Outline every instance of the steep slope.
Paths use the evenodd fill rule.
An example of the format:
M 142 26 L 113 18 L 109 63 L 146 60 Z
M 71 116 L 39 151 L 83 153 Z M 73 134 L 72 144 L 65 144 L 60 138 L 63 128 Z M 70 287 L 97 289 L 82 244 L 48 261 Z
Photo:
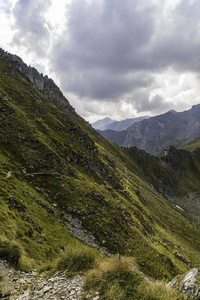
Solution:
M 0 145 L 0 256 L 9 259 L 21 268 L 25 269 L 55 260 L 68 245 L 79 247 L 81 241 L 73 236 L 77 236 L 89 244 L 114 254 L 117 253 L 134 256 L 143 272 L 155 278 L 162 277 L 171 278 L 176 274 L 200 263 L 199 246 L 200 248 L 199 219 L 177 207 L 176 202 L 192 191 L 199 192 L 199 174 L 196 170 L 199 166 L 200 156 L 191 157 L 192 162 L 184 165 L 184 156 L 181 163 L 187 168 L 182 177 L 182 165 L 176 165 L 176 174 L 171 164 L 137 149 L 123 149 L 105 139 L 77 114 L 52 80 L 24 64 L 18 57 L 8 54 L 1 50 L 0 55 L 0 110 L 1 114 Z
M 119 145 L 119 146 L 123 146 L 125 142 L 128 132 L 125 130 L 121 131 L 107 130 L 103 131 L 99 130 L 97 130 L 100 134 L 109 140 Z
M 171 141 L 175 140 L 181 131 L 184 126 L 185 130 L 185 122 L 178 117 L 176 113 L 169 112 L 165 114 L 157 116 L 141 122 L 137 124 L 135 124 L 130 128 L 126 138 L 125 145 L 127 147 L 136 146 L 150 153 L 155 155 L 160 153 L 165 148 L 169 145 L 169 143 L 175 146 Z
M 186 144 L 186 145 L 181 147 L 181 148 L 186 150 L 192 152 L 198 149 L 199 147 L 200 149 L 200 138 L 199 136 L 197 137 L 196 138 L 192 140 L 187 143 Z
M 133 125 L 128 132 L 127 137 L 125 142 L 125 146 L 129 147 L 134 145 L 152 154 L 156 155 L 163 151 L 167 146 L 172 145 L 176 147 L 180 146 L 184 143 L 192 139 L 200 134 L 199 128 L 200 122 L 200 104 L 192 107 L 190 110 L 180 113 L 169 112 L 165 114 L 157 116 Z

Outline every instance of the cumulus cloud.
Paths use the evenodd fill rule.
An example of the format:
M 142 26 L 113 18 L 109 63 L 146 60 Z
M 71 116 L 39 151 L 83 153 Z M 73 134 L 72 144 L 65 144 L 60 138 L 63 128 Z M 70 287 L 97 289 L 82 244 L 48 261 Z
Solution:
M 142 65 L 144 61 L 141 56 L 140 50 L 147 45 L 153 30 L 153 23 L 152 12 L 149 7 L 140 7 L 140 1 L 132 1 L 128 0 L 121 2 L 113 0 L 107 1 L 106 0 L 89 2 L 85 0 L 76 0 L 72 2 L 69 11 L 69 21 L 65 33 L 62 35 L 68 38 L 56 42 L 52 50 L 52 59 L 54 66 L 62 75 L 62 85 L 65 89 L 75 93 L 79 96 L 86 97 L 90 97 L 94 99 L 119 99 L 123 94 L 133 90 L 138 87 L 151 84 L 153 78 L 148 74 L 141 74 Z
M 137 0 L 72 0 L 60 1 L 57 7 L 57 0 L 18 0 L 12 10 L 14 23 L 14 33 L 13 44 L 26 46 L 27 52 L 35 54 L 35 58 L 45 58 L 51 73 L 76 109 L 84 116 L 97 114 L 114 114 L 122 118 L 129 117 L 133 114 L 142 114 L 147 112 L 151 114 L 162 113 L 170 109 L 179 107 L 185 109 L 199 101 L 200 55 L 200 0 L 183 0 L 165 1 L 151 0 L 147 1 Z M 179 79 L 187 74 L 191 81 L 186 79 L 184 85 L 179 83 Z
M 18 44 L 20 46 L 25 46 L 28 51 L 35 52 L 39 57 L 44 56 L 47 52 L 49 45 L 49 40 L 50 36 L 48 28 L 48 24 L 46 22 L 44 14 L 49 8 L 51 4 L 51 0 L 35 1 L 37 0 L 18 0 L 13 9 L 13 13 L 14 23 L 13 29 L 16 30 L 15 34 L 12 41 L 14 45 Z
M 179 71 L 188 72 L 186 71 L 196 72 L 200 72 L 200 54 L 199 50 L 200 46 L 200 2 L 196 0 L 194 1 L 182 0 L 175 8 L 174 10 L 170 11 L 168 15 L 160 21 L 160 30 L 157 30 L 155 40 L 151 50 L 151 54 L 154 61 L 158 60 L 158 66 L 162 67 L 168 67 L 170 66 Z
M 0 13 L 1 11 L 7 14 L 11 13 L 10 12 L 10 8 L 11 10 L 12 3 L 6 0 L 2 0 L 0 4 Z

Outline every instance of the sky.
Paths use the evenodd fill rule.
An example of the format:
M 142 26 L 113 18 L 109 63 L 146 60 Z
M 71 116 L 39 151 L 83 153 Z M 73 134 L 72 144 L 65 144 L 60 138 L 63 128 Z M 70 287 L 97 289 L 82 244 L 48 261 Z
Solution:
M 52 78 L 78 113 L 88 121 L 92 122 L 107 117 L 117 120 L 147 115 L 151 116 L 167 112 L 172 109 L 179 111 L 187 110 L 193 105 L 200 103 L 200 0 L 63 0 L 0 0 L 0 47 L 9 52 L 18 55 L 28 64 L 36 68 L 40 72 Z

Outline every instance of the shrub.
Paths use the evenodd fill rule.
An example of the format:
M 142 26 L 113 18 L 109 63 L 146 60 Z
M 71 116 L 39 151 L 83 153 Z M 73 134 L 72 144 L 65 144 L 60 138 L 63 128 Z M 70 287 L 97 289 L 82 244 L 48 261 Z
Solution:
M 35 260 L 30 258 L 30 257 L 25 256 L 27 255 L 22 255 L 19 260 L 18 265 L 18 269 L 19 269 L 24 272 L 29 272 L 30 270 L 35 268 L 36 266 Z
M 93 252 L 89 249 L 85 247 L 78 247 L 80 248 L 74 247 L 76 248 L 69 248 L 62 256 L 58 262 L 57 267 L 59 269 L 68 269 L 68 271 L 72 272 L 76 272 L 83 271 L 87 270 L 93 267 L 94 265 L 95 260 L 95 256 Z
M 1 240 L 0 247 L 0 258 L 2 258 L 8 260 L 8 261 L 16 266 L 18 265 L 20 257 L 21 257 L 21 250 L 19 246 L 14 241 L 10 241 L 8 240 L 3 242 Z
M 99 291 L 101 295 L 106 297 L 106 299 L 113 299 L 113 297 L 115 293 L 115 297 L 114 299 L 139 299 L 138 296 L 138 291 L 137 293 L 138 286 L 143 280 L 143 279 L 140 275 L 133 271 L 126 269 L 128 270 L 120 270 L 114 269 L 114 270 L 106 272 L 107 273 L 102 274 L 102 280 Z M 112 295 L 112 298 L 109 297 Z

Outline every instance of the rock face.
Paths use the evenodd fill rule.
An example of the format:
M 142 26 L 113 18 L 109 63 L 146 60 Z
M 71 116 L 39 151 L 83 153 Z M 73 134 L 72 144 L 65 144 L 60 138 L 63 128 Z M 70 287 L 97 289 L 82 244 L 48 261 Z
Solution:
M 35 68 L 32 67 L 25 64 L 21 58 L 16 55 L 11 54 L 7 52 L 0 48 L 0 56 L 11 59 L 12 61 L 13 67 L 18 71 L 22 72 L 30 81 L 33 84 L 40 90 L 40 92 L 52 100 L 53 104 L 57 106 L 58 102 L 56 99 L 58 99 L 62 101 L 68 109 L 69 111 L 73 111 L 74 113 L 74 108 L 70 105 L 68 100 L 65 98 L 63 94 L 57 86 L 52 79 L 48 78 L 48 76 L 43 76 L 43 74 L 38 72 Z
M 134 123 L 126 129 L 118 132 L 114 130 L 107 130 L 103 131 L 100 128 L 100 133 L 105 137 L 121 146 L 124 146 L 129 148 L 135 146 L 146 151 L 147 152 L 154 155 L 158 155 L 160 153 L 167 147 L 171 145 L 177 148 L 183 145 L 196 137 L 200 136 L 200 104 L 193 106 L 190 110 L 182 112 L 178 112 L 170 111 L 164 114 L 153 117 Z
M 60 299 L 66 299 L 77 300 L 81 298 L 82 293 L 83 289 L 84 277 L 80 275 L 68 278 L 66 276 L 66 272 L 56 272 L 50 279 L 44 272 L 43 276 L 37 277 L 37 273 L 34 269 L 28 273 L 17 271 L 9 267 L 5 261 L 0 261 L 0 274 L 1 278 L 0 285 L 0 299 L 19 300 L 33 300 L 44 299 L 48 300 L 53 299 L 55 300 Z
M 194 268 L 195 269 L 192 269 L 188 272 L 184 274 L 181 276 L 176 276 L 172 281 L 168 283 L 169 286 L 177 288 L 179 290 L 189 297 L 193 298 L 194 299 L 200 299 L 200 288 L 198 284 L 197 279 L 198 269 Z

